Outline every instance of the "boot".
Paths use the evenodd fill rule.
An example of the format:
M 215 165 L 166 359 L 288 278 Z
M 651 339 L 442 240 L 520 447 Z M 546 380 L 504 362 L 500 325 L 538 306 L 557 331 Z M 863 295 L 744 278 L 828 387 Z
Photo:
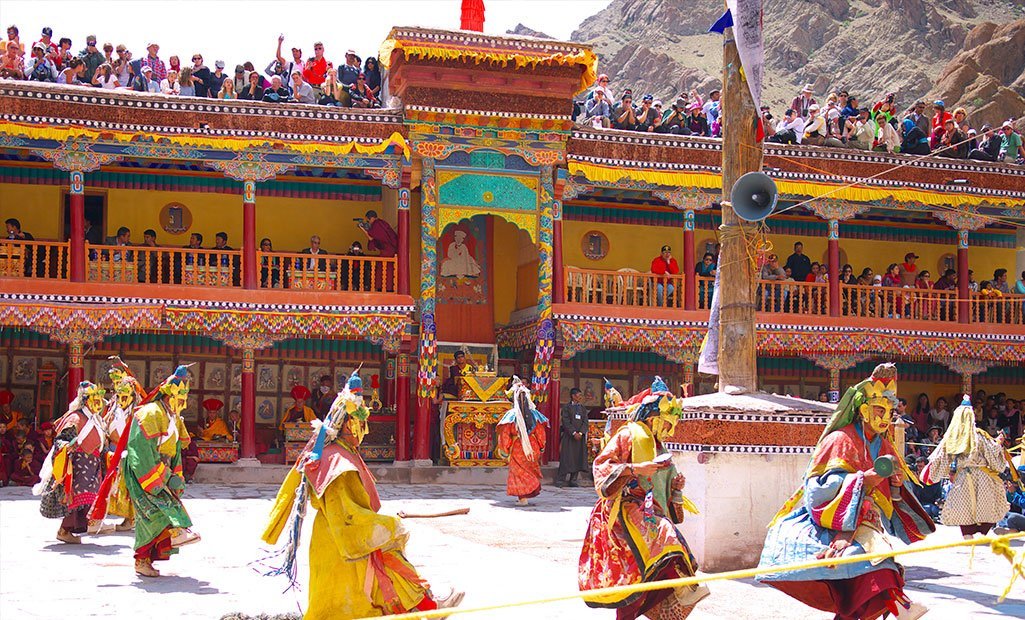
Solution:
M 132 531 L 134 528 L 134 518 L 125 518 L 122 523 L 115 525 L 115 531 L 118 532 Z
M 201 536 L 187 528 L 179 529 L 176 534 L 172 536 L 171 544 L 172 548 L 177 548 L 198 542 L 201 540 Z
M 570 487 L 575 488 L 580 486 L 577 481 L 578 473 L 572 473 L 569 480 L 568 485 Z
M 116 530 L 113 525 L 109 525 L 100 520 L 90 520 L 88 525 L 87 532 L 90 535 L 99 535 L 108 534 Z
M 528 498 L 519 498 L 517 504 L 517 505 L 522 506 L 527 506 L 528 504 Z
M 557 474 L 554 482 L 555 486 L 561 488 L 565 486 L 566 484 L 565 476 Z
M 896 617 L 896 620 L 916 620 L 926 614 L 929 609 L 920 603 L 915 602 L 911 602 L 909 607 L 905 608 L 901 605 L 898 604 L 898 608 L 900 612 Z
M 70 532 L 63 528 L 59 528 L 56 538 L 60 541 L 69 544 L 81 544 L 82 542 L 80 537 Z
M 160 577 L 160 572 L 153 567 L 152 560 L 148 559 L 135 559 L 135 573 L 144 577 Z
M 465 595 L 463 591 L 456 590 L 451 587 L 449 593 L 442 597 L 432 597 L 438 609 L 442 609 L 453 608 L 459 605 L 462 601 Z M 442 616 L 439 620 L 444 620 L 449 616 Z

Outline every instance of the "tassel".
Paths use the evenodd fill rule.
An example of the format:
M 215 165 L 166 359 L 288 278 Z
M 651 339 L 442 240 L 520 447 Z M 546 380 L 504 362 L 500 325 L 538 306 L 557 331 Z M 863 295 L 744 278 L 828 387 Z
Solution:
M 304 477 L 297 488 L 293 506 L 288 541 L 281 549 L 272 553 L 257 563 L 266 565 L 268 561 L 275 558 L 283 558 L 281 566 L 276 568 L 271 568 L 262 575 L 271 576 L 285 575 L 288 579 L 289 585 L 283 592 L 298 588 L 298 567 L 297 556 L 301 538 L 301 533 L 307 505 L 307 482 Z

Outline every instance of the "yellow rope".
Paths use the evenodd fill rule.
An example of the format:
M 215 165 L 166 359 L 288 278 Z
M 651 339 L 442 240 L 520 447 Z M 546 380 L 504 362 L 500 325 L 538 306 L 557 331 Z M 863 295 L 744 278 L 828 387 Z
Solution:
M 383 616 L 382 620 L 415 620 L 445 617 L 458 614 L 475 613 L 533 605 L 538 605 L 580 599 L 627 595 L 634 593 L 689 586 L 710 582 L 744 579 L 762 575 L 867 562 L 900 556 L 961 547 L 973 547 L 977 545 L 988 544 L 994 553 L 1011 561 L 1012 575 L 1010 581 L 997 602 L 1003 602 L 1018 576 L 1025 578 L 1025 550 L 1016 557 L 1008 541 L 1025 538 L 1025 533 L 1016 533 L 1011 535 L 980 537 L 941 544 L 914 546 L 903 549 L 817 560 L 783 566 L 737 570 L 699 576 L 597 589 L 546 598 L 475 607 L 438 609 Z

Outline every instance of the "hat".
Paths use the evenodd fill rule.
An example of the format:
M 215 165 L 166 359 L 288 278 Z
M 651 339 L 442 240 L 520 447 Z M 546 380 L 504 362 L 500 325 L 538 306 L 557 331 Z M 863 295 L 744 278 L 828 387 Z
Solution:
M 53 29 L 48 26 L 47 27 L 43 27 L 41 34 L 45 36 L 52 36 L 52 30 Z
M 624 92 L 622 96 L 622 100 L 628 99 L 632 99 L 632 93 L 628 88 L 628 90 Z
M 597 78 L 597 82 L 605 81 L 609 81 L 609 78 L 607 74 L 599 74 Z
M 245 70 L 244 66 L 242 65 L 236 65 L 235 70 L 236 73 L 244 72 Z
M 671 251 L 671 247 L 668 245 L 663 245 L 661 248 L 661 252 L 669 252 Z
M 292 51 L 297 51 L 301 52 L 302 51 L 301 48 L 295 47 L 291 48 Z
M 120 52 L 122 51 L 126 51 L 127 47 L 123 44 L 118 44 L 116 47 L 116 51 Z
M 992 127 L 990 124 L 986 123 L 987 124 L 983 124 L 980 130 L 984 132 L 992 129 Z
M 159 47 L 159 44 L 154 42 L 149 42 L 148 44 L 147 42 L 146 48 L 155 47 Z
M 11 403 L 14 398 L 14 394 L 10 391 L 5 389 L 5 390 L 0 391 L 0 405 L 7 405 Z
M 365 73 L 361 72 L 358 74 L 358 78 L 365 78 Z
M 688 110 L 692 110 L 701 109 L 701 104 L 700 106 L 697 102 L 693 102 L 688 106 L 687 107 Z
M 945 105 L 943 100 L 935 100 L 932 104 L 937 107 L 945 108 Z
M 290 393 L 292 397 L 297 400 L 304 400 L 310 397 L 310 393 L 309 389 L 302 385 L 297 385 L 293 387 Z
M 908 258 L 913 258 L 917 259 L 920 258 L 918 255 L 912 252 L 910 252 L 905 255 L 905 260 L 910 259 Z
M 345 54 L 346 56 L 350 55 L 355 56 L 357 55 L 355 51 L 352 49 L 348 49 Z
M 804 93 L 812 93 L 813 89 L 811 84 L 807 84 L 802 88 L 801 92 Z
M 144 65 L 141 69 L 141 71 L 145 73 L 148 72 L 152 72 L 152 67 L 148 66 L 149 65 Z
M 1013 130 L 1013 126 L 1010 120 L 1003 122 L 1001 126 L 1002 129 L 1008 128 L 1012 128 Z
M 660 107 L 663 105 L 661 100 L 655 100 L 653 104 L 656 107 Z
M 213 411 L 215 412 L 221 410 L 225 404 L 220 399 L 212 398 L 208 398 L 202 402 L 202 406 L 204 410 L 209 411 Z
M 809 106 L 809 111 L 819 111 L 820 109 L 821 108 L 817 105 L 819 104 L 813 104 Z
M 875 276 L 874 274 L 873 281 L 876 282 L 880 282 L 882 281 L 882 277 L 880 274 L 876 274 Z
M 33 44 L 32 48 L 33 52 L 36 48 L 45 52 L 46 51 L 46 47 L 43 43 L 39 42 L 37 42 Z
M 215 63 L 215 68 L 224 69 L 225 67 L 225 61 L 221 60 L 216 60 Z
M 974 129 L 969 129 L 968 131 L 968 135 L 977 135 L 977 131 Z
M 642 101 L 653 101 L 653 95 L 649 94 L 645 94 L 642 99 Z
M 49 429 L 53 428 L 53 423 L 49 421 L 45 421 L 47 422 L 44 422 L 40 425 L 39 430 L 49 430 Z
M 719 89 L 713 89 L 709 91 L 709 96 L 711 96 L 715 94 L 721 93 L 721 90 Z

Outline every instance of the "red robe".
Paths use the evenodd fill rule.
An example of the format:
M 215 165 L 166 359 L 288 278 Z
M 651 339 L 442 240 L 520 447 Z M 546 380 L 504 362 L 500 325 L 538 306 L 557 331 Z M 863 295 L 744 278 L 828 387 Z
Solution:
M 542 478 L 540 460 L 546 444 L 546 429 L 544 423 L 536 423 L 533 430 L 529 432 L 529 443 L 534 453 L 530 459 L 524 452 L 515 423 L 504 423 L 497 426 L 499 451 L 510 455 L 509 460 L 507 488 L 507 494 L 521 498 L 531 498 L 540 494 Z

